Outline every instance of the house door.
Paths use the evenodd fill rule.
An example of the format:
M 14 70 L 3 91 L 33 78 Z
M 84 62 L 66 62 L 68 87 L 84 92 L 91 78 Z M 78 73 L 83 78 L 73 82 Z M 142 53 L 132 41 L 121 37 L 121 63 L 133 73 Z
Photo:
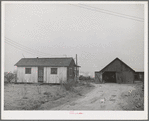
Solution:
M 43 82 L 44 76 L 44 71 L 43 67 L 38 67 L 38 82 Z

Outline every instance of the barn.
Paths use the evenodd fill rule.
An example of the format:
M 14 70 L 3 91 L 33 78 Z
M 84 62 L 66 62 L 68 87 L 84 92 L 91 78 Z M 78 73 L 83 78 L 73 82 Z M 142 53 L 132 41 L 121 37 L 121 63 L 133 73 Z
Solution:
M 127 65 L 121 60 L 118 58 L 115 59 L 101 70 L 100 71 L 96 71 L 95 74 L 95 79 L 96 83 L 134 83 L 134 79 L 135 71 Z
M 67 80 L 74 80 L 75 76 L 75 74 L 74 72 L 76 67 L 77 67 L 73 58 L 22 58 L 14 65 L 17 66 L 17 82 L 35 83 L 39 83 L 37 82 L 44 83 L 54 83 L 67 82 Z

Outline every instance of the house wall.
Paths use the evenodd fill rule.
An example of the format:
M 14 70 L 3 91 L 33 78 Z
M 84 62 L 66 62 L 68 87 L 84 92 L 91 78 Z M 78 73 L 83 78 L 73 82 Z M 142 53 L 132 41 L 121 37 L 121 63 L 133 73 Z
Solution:
M 69 80 L 73 80 L 75 77 L 75 72 L 76 74 L 75 70 L 75 66 L 74 68 L 75 64 L 74 60 L 72 60 L 69 66 L 68 68 L 67 66 L 67 79 Z M 72 68 L 72 73 L 70 72 L 71 70 Z
M 67 67 L 44 67 L 44 83 L 60 83 L 60 79 L 62 82 L 66 82 L 67 80 Z M 57 68 L 57 74 L 51 74 L 51 68 Z
M 37 78 L 38 72 L 38 68 L 36 67 L 17 67 L 17 78 L 18 78 L 17 82 L 32 82 L 36 83 L 38 79 Z M 25 68 L 31 68 L 31 74 L 25 74 Z
M 17 78 L 18 78 L 17 82 L 21 82 L 34 83 L 38 83 L 38 67 L 17 67 Z M 51 67 L 44 67 L 44 83 L 60 83 L 60 80 L 64 81 L 63 82 L 67 80 L 67 67 L 58 67 L 57 70 L 57 74 L 51 74 Z M 31 74 L 25 74 L 25 68 L 31 68 Z

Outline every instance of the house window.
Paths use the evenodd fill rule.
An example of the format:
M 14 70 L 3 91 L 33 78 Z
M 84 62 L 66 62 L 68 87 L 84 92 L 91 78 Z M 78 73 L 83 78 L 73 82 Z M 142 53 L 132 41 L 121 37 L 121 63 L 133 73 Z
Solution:
M 25 74 L 31 74 L 31 68 L 25 68 Z
M 51 68 L 51 74 L 57 74 L 57 68 Z

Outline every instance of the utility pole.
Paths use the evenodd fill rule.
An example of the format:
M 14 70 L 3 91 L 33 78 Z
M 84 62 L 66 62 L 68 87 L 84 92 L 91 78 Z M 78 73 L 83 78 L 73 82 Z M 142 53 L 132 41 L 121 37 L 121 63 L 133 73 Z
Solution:
M 77 80 L 77 74 L 78 76 L 77 71 L 77 53 L 76 56 L 76 82 Z

